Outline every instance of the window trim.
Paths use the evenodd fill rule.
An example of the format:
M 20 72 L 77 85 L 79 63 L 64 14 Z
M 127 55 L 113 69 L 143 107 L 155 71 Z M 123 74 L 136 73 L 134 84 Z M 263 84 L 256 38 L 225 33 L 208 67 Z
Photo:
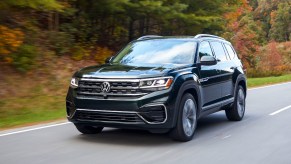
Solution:
M 213 52 L 215 55 L 216 59 L 220 61 L 220 62 L 224 62 L 229 61 L 231 60 L 228 54 L 228 52 L 226 52 L 224 45 L 224 43 L 220 41 L 215 41 L 217 40 L 213 41 L 210 41 L 210 44 L 213 50 Z M 223 61 L 223 60 L 218 59 L 218 58 L 215 53 L 214 49 L 211 43 L 211 42 L 215 42 L 220 43 L 222 47 L 225 54 L 224 53 L 226 60 Z
M 203 40 L 199 42 L 200 43 L 196 45 L 198 45 L 197 48 L 196 56 L 197 62 L 195 63 L 200 63 L 200 59 L 199 55 L 200 49 L 200 45 L 204 42 L 208 42 L 210 48 L 212 53 L 212 56 L 215 57 L 216 60 L 216 57 L 214 53 L 213 49 L 210 43 L 211 42 L 207 40 Z
M 230 60 L 234 60 L 235 58 L 239 59 L 239 58 L 235 50 L 231 44 L 226 43 L 223 43 L 227 52 L 229 56 Z M 230 46 L 230 47 L 232 50 L 234 54 L 233 58 L 231 58 L 229 53 L 226 47 L 226 44 L 229 46 Z

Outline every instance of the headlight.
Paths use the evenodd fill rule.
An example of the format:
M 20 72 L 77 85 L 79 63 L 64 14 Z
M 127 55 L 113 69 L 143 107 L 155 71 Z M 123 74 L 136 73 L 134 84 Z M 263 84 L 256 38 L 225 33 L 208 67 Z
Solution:
M 78 80 L 79 82 L 78 78 L 72 78 L 70 84 L 71 87 L 73 88 L 77 88 L 78 86 Z
M 170 87 L 173 81 L 173 77 L 159 77 L 161 78 L 156 78 L 144 79 L 140 80 L 140 82 L 139 87 L 142 88 L 151 88 L 168 89 Z

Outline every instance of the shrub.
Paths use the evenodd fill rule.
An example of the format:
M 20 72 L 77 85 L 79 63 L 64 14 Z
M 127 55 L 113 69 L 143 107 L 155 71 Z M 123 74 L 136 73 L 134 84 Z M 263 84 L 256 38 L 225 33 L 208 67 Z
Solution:
M 18 71 L 25 72 L 29 70 L 34 66 L 35 62 L 35 58 L 37 57 L 38 53 L 36 47 L 35 47 L 31 45 L 24 44 L 19 47 L 20 48 L 16 52 L 11 54 L 13 60 L 12 63 Z
M 52 50 L 58 55 L 63 55 L 69 52 L 72 47 L 74 40 L 72 35 L 65 32 L 61 32 L 51 31 L 47 33 L 48 38 L 48 47 Z
M 94 59 L 99 63 L 104 63 L 105 59 L 113 55 L 114 52 L 113 51 L 106 47 L 98 47 L 100 46 L 96 47 L 96 50 L 93 56 L 94 56 Z
M 76 45 L 78 46 L 74 46 L 71 50 L 72 54 L 72 59 L 79 61 L 80 60 L 84 59 L 84 58 L 89 56 L 89 54 L 87 50 L 85 50 L 82 46 Z

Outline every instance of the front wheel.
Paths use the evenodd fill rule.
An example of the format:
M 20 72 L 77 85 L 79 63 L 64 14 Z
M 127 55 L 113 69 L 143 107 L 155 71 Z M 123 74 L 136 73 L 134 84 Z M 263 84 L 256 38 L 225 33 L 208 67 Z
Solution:
M 84 134 L 95 134 L 100 133 L 103 129 L 105 127 L 100 127 L 90 126 L 79 124 L 75 124 L 76 127 L 78 131 Z
M 178 118 L 176 127 L 171 131 L 172 138 L 179 141 L 183 141 L 184 142 L 189 141 L 193 138 L 195 130 L 196 130 L 197 122 L 197 107 L 196 102 L 194 98 L 191 94 L 187 93 L 182 97 L 181 102 L 179 108 Z
M 240 121 L 244 117 L 245 109 L 245 93 L 243 87 L 239 85 L 237 91 L 236 89 L 236 94 L 233 106 L 230 108 L 225 110 L 226 115 L 228 119 L 228 120 L 233 121 Z

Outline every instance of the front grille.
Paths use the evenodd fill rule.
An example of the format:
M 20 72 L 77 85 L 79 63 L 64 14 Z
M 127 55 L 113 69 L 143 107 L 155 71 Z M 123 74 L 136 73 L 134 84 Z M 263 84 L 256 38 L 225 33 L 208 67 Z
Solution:
M 114 81 L 108 82 L 110 85 L 110 91 L 105 93 L 104 94 L 101 90 L 101 84 L 107 80 L 98 81 L 97 79 L 96 81 L 92 80 L 82 80 L 82 78 L 79 82 L 79 86 L 77 90 L 77 96 L 83 98 L 98 98 L 102 99 L 107 98 L 115 99 L 124 98 L 138 98 L 150 92 L 142 90 L 139 89 L 139 83 L 135 81 Z
M 117 123 L 121 123 L 140 124 L 144 124 L 140 117 L 138 117 L 136 113 L 117 112 L 99 111 L 95 110 L 97 111 L 92 110 L 88 111 L 78 110 L 76 113 L 75 117 L 77 120 L 86 121 L 93 121 L 106 122 Z

